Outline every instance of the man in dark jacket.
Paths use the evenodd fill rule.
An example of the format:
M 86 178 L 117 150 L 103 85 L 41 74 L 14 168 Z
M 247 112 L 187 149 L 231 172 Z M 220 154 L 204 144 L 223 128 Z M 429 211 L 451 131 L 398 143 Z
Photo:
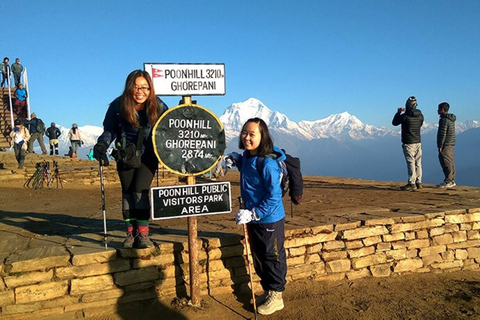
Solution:
M 44 136 L 45 128 L 42 120 L 38 118 L 37 118 L 35 113 L 31 113 L 31 119 L 24 122 L 24 124 L 29 126 L 29 130 L 31 134 L 31 137 L 29 141 L 28 148 L 28 153 L 32 153 L 33 151 L 33 144 L 37 139 L 41 149 L 43 155 L 47 154 L 46 148 L 45 148 L 43 136 Z
M 456 117 L 454 114 L 448 113 L 450 107 L 447 102 L 443 102 L 438 105 L 438 113 L 440 117 L 437 135 L 437 146 L 439 153 L 439 160 L 444 173 L 445 178 L 443 182 L 436 186 L 440 188 L 452 188 L 456 186 L 455 181 L 454 147 L 456 138 L 455 131 L 455 125 Z
M 420 130 L 424 120 L 423 113 L 417 108 L 417 100 L 413 95 L 406 100 L 405 108 L 399 107 L 391 123 L 395 126 L 401 125 L 402 146 L 407 164 L 408 174 L 408 183 L 400 189 L 402 190 L 413 191 L 422 188 L 422 170 L 421 159 L 422 155 Z
M 56 126 L 54 122 L 52 122 L 51 125 L 46 131 L 45 135 L 49 138 L 50 150 L 50 155 L 53 155 L 55 149 L 55 155 L 58 155 L 59 153 L 58 142 L 59 144 L 58 138 L 61 134 L 61 132 Z

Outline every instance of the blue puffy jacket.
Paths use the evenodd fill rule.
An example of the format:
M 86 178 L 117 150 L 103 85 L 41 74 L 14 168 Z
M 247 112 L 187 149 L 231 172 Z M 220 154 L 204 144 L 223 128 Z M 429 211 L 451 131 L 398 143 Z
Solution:
M 240 164 L 238 168 L 240 172 L 241 195 L 245 204 L 245 208 L 250 210 L 254 209 L 260 219 L 259 221 L 253 221 L 250 223 L 271 223 L 279 221 L 285 217 L 285 213 L 282 200 L 282 192 L 280 182 L 281 174 L 281 170 L 276 160 L 266 156 L 263 165 L 262 177 L 256 168 L 258 156 L 251 156 L 248 150 L 241 155 Z M 274 152 L 280 155 L 279 160 L 284 161 L 286 157 L 283 151 L 274 146 Z

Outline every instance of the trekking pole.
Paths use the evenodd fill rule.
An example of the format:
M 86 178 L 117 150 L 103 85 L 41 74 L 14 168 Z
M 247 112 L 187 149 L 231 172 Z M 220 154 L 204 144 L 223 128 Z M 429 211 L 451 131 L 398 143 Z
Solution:
M 105 249 L 107 249 L 107 233 L 106 218 L 106 214 L 105 195 L 104 181 L 103 172 L 103 165 L 102 161 L 99 161 L 99 166 L 100 184 L 101 190 L 102 210 L 103 219 L 104 231 L 104 241 Z
M 247 225 L 243 223 L 244 238 L 246 250 L 246 257 L 248 266 L 248 270 L 250 281 L 251 290 L 252 296 L 255 319 L 256 320 L 258 319 L 256 301 L 255 293 L 254 291 L 253 276 L 251 262 L 249 257 L 251 253 L 249 239 Z M 239 202 L 240 206 L 240 210 L 245 208 L 243 200 L 241 197 L 238 197 Z

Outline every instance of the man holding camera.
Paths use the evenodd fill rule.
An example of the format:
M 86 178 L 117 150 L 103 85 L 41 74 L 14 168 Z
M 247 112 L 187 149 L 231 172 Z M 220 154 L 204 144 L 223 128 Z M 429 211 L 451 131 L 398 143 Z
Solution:
M 406 102 L 405 108 L 399 107 L 392 121 L 392 125 L 396 126 L 401 125 L 402 146 L 404 155 L 407 163 L 408 175 L 408 182 L 405 186 L 401 187 L 402 190 L 413 191 L 422 188 L 422 170 L 421 159 L 422 155 L 420 130 L 424 120 L 423 113 L 417 108 L 417 98 L 411 95 Z

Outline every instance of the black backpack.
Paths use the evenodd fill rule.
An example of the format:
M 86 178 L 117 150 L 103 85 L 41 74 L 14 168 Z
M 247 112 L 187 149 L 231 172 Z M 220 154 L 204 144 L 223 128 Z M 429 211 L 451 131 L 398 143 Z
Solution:
M 42 133 L 44 133 L 46 128 L 44 122 L 40 119 L 37 118 L 36 121 L 36 126 L 37 132 L 44 134 Z
M 277 160 L 279 156 L 277 153 L 273 153 L 267 156 L 258 156 L 256 165 L 258 173 L 262 175 L 264 165 L 265 157 L 276 159 L 279 166 L 281 170 L 281 181 L 282 197 L 288 192 L 292 202 L 296 205 L 299 205 L 302 199 L 303 195 L 303 179 L 301 171 L 300 159 L 298 157 L 294 157 L 286 153 L 285 150 L 281 150 L 285 152 L 286 158 L 284 161 Z

